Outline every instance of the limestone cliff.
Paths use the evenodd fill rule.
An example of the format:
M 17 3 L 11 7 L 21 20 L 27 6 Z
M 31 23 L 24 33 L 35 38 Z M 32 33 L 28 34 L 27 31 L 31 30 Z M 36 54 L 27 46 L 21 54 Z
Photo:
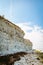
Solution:
M 19 27 L 16 25 L 12 23 L 6 19 L 4 17 L 0 16 L 0 55 L 4 55 L 13 53 L 23 51 L 31 51 L 32 49 L 32 42 L 31 44 L 30 40 L 25 39 L 23 38 L 25 34 L 23 30 Z

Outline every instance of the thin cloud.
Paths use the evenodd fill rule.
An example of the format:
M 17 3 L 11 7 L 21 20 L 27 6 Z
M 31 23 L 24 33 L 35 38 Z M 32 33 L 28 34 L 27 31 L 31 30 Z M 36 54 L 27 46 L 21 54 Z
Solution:
M 10 2 L 10 17 L 14 16 L 13 15 L 13 4 L 12 0 Z

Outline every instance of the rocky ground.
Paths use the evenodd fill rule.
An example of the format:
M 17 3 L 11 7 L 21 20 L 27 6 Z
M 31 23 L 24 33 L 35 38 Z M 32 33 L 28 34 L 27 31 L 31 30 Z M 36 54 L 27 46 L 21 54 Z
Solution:
M 25 52 L 17 52 L 17 53 L 5 55 L 4 56 L 0 56 L 0 65 L 14 65 L 15 62 L 20 60 L 21 58 L 19 57 L 24 57 L 24 55 L 28 54 Z
M 30 53 L 22 52 L 18 52 L 18 53 L 6 55 L 7 56 L 1 56 L 0 59 L 0 65 L 43 65 L 43 64 L 38 56 L 38 54 L 34 53 Z
M 23 56 L 25 57 L 21 57 L 21 60 L 15 62 L 14 65 L 43 65 L 43 64 L 38 57 L 38 55 L 33 53 L 29 53 L 29 54 Z

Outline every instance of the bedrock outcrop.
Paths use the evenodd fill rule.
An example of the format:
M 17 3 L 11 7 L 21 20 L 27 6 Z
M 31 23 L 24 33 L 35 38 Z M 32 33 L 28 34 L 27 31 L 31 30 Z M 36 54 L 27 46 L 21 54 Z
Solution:
M 20 52 L 24 51 L 25 52 L 33 50 L 32 49 L 32 42 L 30 40 L 26 39 L 24 39 L 24 35 L 25 35 L 24 31 L 18 26 L 12 23 L 6 19 L 4 17 L 0 16 L 0 55 L 12 54 L 13 53 Z
M 26 39 L 24 39 L 24 35 L 25 35 L 24 31 L 18 26 L 12 23 L 6 19 L 4 17 L 0 16 L 0 65 L 14 65 L 15 61 L 21 60 L 20 59 L 20 57 L 25 55 L 26 54 L 28 53 L 26 52 L 31 52 L 32 50 L 32 42 L 30 40 Z
M 2 16 L 0 16 L 0 65 L 43 65 L 43 62 L 40 61 L 43 61 L 43 57 L 42 60 L 38 55 L 38 54 L 33 51 L 32 50 L 32 42 L 30 40 L 26 39 L 24 39 L 24 35 L 25 35 L 24 31 L 18 26 L 10 22 L 10 21 L 6 19 Z

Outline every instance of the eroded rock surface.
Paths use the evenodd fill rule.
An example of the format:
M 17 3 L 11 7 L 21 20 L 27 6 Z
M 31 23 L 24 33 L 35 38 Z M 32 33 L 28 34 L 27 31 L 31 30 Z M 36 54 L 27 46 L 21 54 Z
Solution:
M 30 40 L 27 39 L 24 39 L 24 35 L 25 35 L 24 31 L 22 29 L 16 25 L 10 22 L 11 22 L 4 18 L 4 17 L 0 16 L 0 65 L 13 65 L 15 61 L 15 59 L 17 60 L 17 59 L 20 60 L 20 57 L 19 57 L 20 55 L 22 56 L 23 54 L 25 55 L 24 53 L 21 53 L 21 52 L 26 52 L 27 53 L 27 52 L 30 52 L 32 50 L 32 42 Z M 15 53 L 17 53 L 20 52 L 21 54 L 17 55 L 14 57 Z M 22 54 L 22 55 L 21 54 Z M 15 58 L 16 57 L 16 58 Z
M 30 40 L 25 39 L 23 38 L 25 33 L 24 32 L 24 31 L 20 29 L 22 28 L 20 28 L 16 25 L 12 23 L 4 18 L 0 16 L 0 55 L 3 55 L 17 52 L 24 51 L 28 51 L 32 50 L 32 42 L 31 44 Z
M 31 52 L 32 50 L 32 42 L 30 40 L 26 39 L 24 39 L 24 35 L 25 35 L 24 31 L 19 27 L 16 25 L 12 23 L 6 19 L 4 17 L 0 16 L 0 65 L 43 65 L 43 63 L 41 63 L 39 58 L 36 56 L 38 55 Z
M 14 65 L 15 62 L 20 60 L 21 58 L 19 57 L 22 57 L 28 53 L 24 52 L 17 52 L 17 53 L 5 55 L 4 56 L 0 56 L 0 65 Z

